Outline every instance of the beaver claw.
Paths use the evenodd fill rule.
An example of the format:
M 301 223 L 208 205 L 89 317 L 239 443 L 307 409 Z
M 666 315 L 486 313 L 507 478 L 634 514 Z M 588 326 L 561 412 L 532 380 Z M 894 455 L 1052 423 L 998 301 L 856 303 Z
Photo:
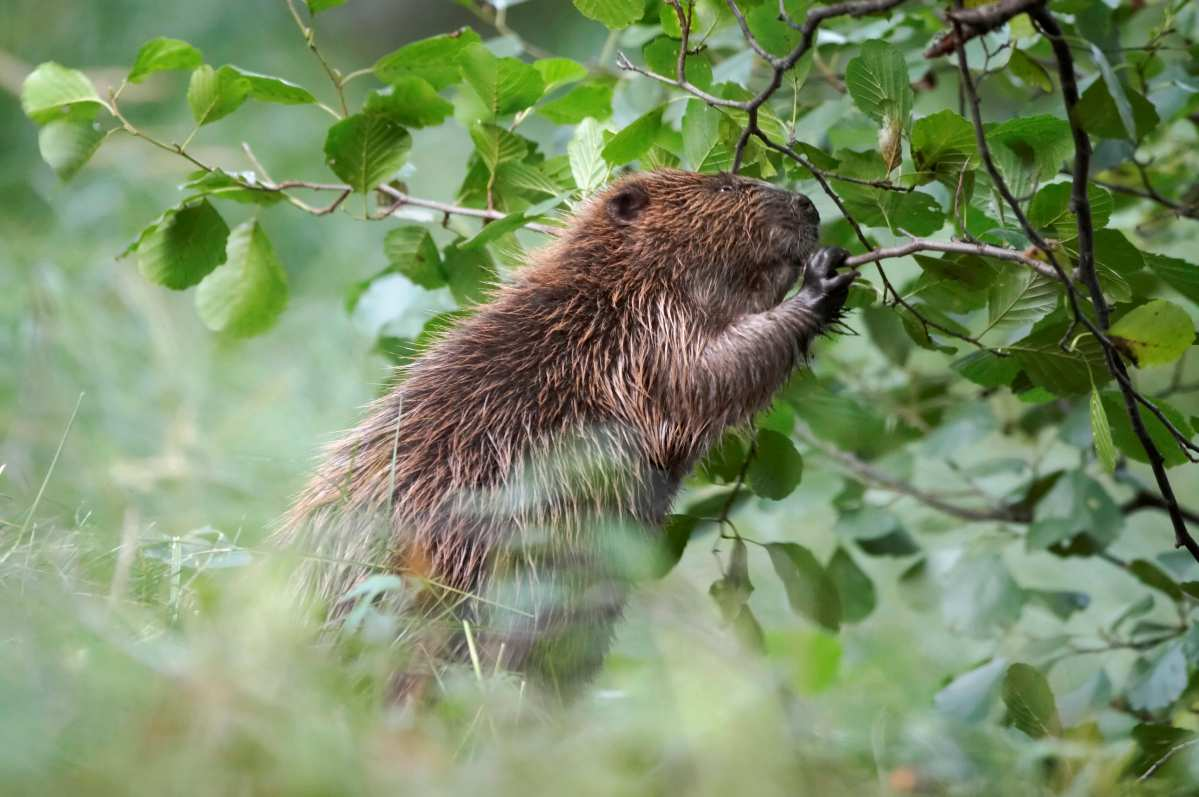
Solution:
M 850 285 L 858 275 L 858 271 L 850 270 L 838 274 L 837 269 L 843 267 L 849 255 L 847 251 L 839 247 L 824 247 L 816 252 L 806 264 L 802 287 L 797 297 L 806 306 L 817 312 L 824 321 L 831 321 L 837 317 L 847 298 Z

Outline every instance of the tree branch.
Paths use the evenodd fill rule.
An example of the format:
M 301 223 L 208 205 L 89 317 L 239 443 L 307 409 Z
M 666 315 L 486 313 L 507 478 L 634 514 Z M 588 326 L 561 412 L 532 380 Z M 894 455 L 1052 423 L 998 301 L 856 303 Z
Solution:
M 317 46 L 314 28 L 310 25 L 305 24 L 296 7 L 293 0 L 285 0 L 286 5 L 305 40 L 306 45 L 318 60 L 323 70 L 334 87 L 340 103 L 341 110 L 340 117 L 349 116 L 349 111 L 344 89 L 344 81 L 340 73 L 329 64 Z
M 1077 219 L 1079 245 L 1078 268 L 1081 281 L 1088 287 L 1100 327 L 1105 333 L 1109 325 L 1109 310 L 1095 271 L 1093 229 L 1087 188 L 1091 151 L 1090 141 L 1079 120 L 1076 111 L 1079 98 L 1072 53 L 1053 15 L 1041 5 L 1030 10 L 1031 17 L 1048 37 L 1056 58 L 1065 106 L 1075 145 L 1075 154 L 1071 206 Z M 1164 459 L 1150 436 L 1139 411 L 1138 402 L 1149 406 L 1150 402 L 1134 390 L 1120 355 L 1109 342 L 1103 349 L 1108 368 L 1116 378 L 1135 434 L 1145 451 L 1175 533 L 1175 546 L 1184 548 L 1199 562 L 1199 545 L 1189 532 L 1165 470 Z M 959 57 L 964 60 L 964 52 L 959 46 Z
M 841 451 L 820 442 L 807 430 L 801 427 L 794 433 L 805 443 L 838 463 L 854 475 L 876 487 L 910 497 L 945 514 L 972 522 L 994 521 L 999 522 L 1030 523 L 1031 515 L 1019 507 L 998 505 L 983 508 L 967 507 L 952 503 L 939 496 L 920 489 L 909 483 L 893 478 L 850 453 Z
M 1056 280 L 1058 276 L 1045 263 L 1016 250 L 978 243 L 958 241 L 938 241 L 921 238 L 913 238 L 905 243 L 892 247 L 877 249 L 862 255 L 853 256 L 847 259 L 846 264 L 854 268 L 885 259 L 902 257 L 923 251 L 970 254 L 1021 263 L 1046 278 Z
M 1000 0 L 986 5 L 969 8 L 955 8 L 946 12 L 946 18 L 955 23 L 954 30 L 938 39 L 925 51 L 924 56 L 929 59 L 946 55 L 955 51 L 960 44 L 995 30 L 1019 14 L 1028 12 L 1031 7 L 1042 5 L 1045 0 Z
M 203 172 L 210 174 L 218 173 L 232 180 L 241 188 L 252 191 L 280 194 L 292 205 L 314 216 L 323 216 L 335 212 L 354 191 L 348 184 L 294 180 L 272 181 L 255 157 L 249 146 L 243 143 L 243 147 L 260 178 L 248 179 L 240 174 L 227 171 L 201 160 L 180 144 L 167 143 L 134 126 L 123 113 L 118 104 L 121 92 L 119 88 L 110 94 L 110 109 L 121 125 L 120 129 L 162 150 L 181 157 Z M 394 200 L 384 213 L 367 218 L 384 219 L 406 206 L 425 208 L 445 214 L 491 220 L 503 219 L 507 214 L 501 211 L 472 208 L 412 196 L 384 183 L 375 189 Z M 289 193 L 293 188 L 321 192 L 335 192 L 339 195 L 328 205 L 317 207 L 305 202 Z M 560 229 L 531 221 L 522 227 L 548 235 L 557 235 Z

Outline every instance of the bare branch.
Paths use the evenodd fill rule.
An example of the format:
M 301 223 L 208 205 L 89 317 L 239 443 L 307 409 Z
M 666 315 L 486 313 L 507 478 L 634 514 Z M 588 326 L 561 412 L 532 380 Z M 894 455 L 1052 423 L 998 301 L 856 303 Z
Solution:
M 921 238 L 913 238 L 905 243 L 893 247 L 877 249 L 867 253 L 848 258 L 846 264 L 854 268 L 870 263 L 886 259 L 902 257 L 923 251 L 970 254 L 1021 263 L 1048 279 L 1057 281 L 1057 276 L 1050 267 L 1043 262 L 1016 250 L 978 243 L 959 241 L 938 241 Z
M 201 160 L 183 146 L 162 141 L 132 124 L 121 110 L 118 101 L 121 90 L 110 92 L 110 106 L 114 115 L 121 124 L 120 129 L 162 150 L 181 157 L 203 172 L 211 174 L 218 173 L 232 180 L 241 188 L 252 191 L 280 194 L 292 205 L 314 216 L 323 216 L 335 212 L 354 191 L 348 184 L 294 180 L 272 181 L 248 144 L 243 143 L 243 149 L 262 179 L 249 179 L 237 173 L 224 170 Z M 501 211 L 470 208 L 411 196 L 391 186 L 381 185 L 376 189 L 394 200 L 385 212 L 369 218 L 386 218 L 405 206 L 420 207 L 446 214 L 492 220 L 504 218 L 507 214 Z M 324 192 L 335 192 L 339 195 L 328 205 L 318 207 L 307 203 L 290 193 L 294 189 Z M 532 222 L 522 225 L 527 229 L 550 235 L 557 235 L 560 229 L 547 225 Z
M 948 11 L 945 16 L 955 23 L 954 30 L 938 39 L 925 51 L 924 56 L 929 59 L 946 55 L 955 51 L 960 44 L 997 29 L 1019 14 L 1028 12 L 1033 6 L 1042 6 L 1045 0 L 1001 0 L 986 5 L 969 8 L 955 8 Z
M 909 483 L 893 478 L 874 466 L 861 460 L 852 454 L 822 443 L 809 431 L 801 426 L 794 433 L 808 445 L 835 461 L 858 478 L 876 487 L 910 497 L 945 514 L 965 520 L 975 522 L 993 521 L 1002 522 L 1028 523 L 1032 520 L 1028 512 L 1016 506 L 997 505 L 980 508 L 958 505 L 932 493 L 920 489 Z
M 764 48 L 757 40 L 749 28 L 748 23 L 743 13 L 735 0 L 726 0 L 727 5 L 734 16 L 742 32 L 744 38 L 754 51 L 765 61 L 773 66 L 777 64 L 779 59 Z
M 411 196 L 389 185 L 380 185 L 375 189 L 394 199 L 392 205 L 380 211 L 376 218 L 384 218 L 393 214 L 405 206 L 419 207 L 440 212 L 444 214 L 470 217 L 489 220 L 503 219 L 507 214 L 501 211 L 480 209 L 453 205 L 433 200 L 429 200 Z M 549 235 L 557 235 L 561 229 L 543 224 L 530 222 L 523 225 L 524 228 Z
M 315 31 L 313 27 L 305 23 L 295 5 L 293 0 L 285 0 L 286 5 L 305 40 L 306 45 L 320 63 L 322 68 L 335 88 L 340 104 L 341 110 L 340 117 L 349 116 L 349 111 L 344 90 L 344 82 L 341 74 L 328 63 L 316 44 Z
M 633 72 L 662 83 L 682 90 L 712 106 L 733 108 L 741 110 L 747 110 L 748 102 L 729 100 L 714 96 L 686 80 L 680 81 L 673 78 L 658 74 L 633 64 L 623 52 L 617 52 L 616 64 L 619 69 Z
M 1167 198 L 1155 189 L 1151 181 L 1145 165 L 1134 158 L 1132 162 L 1137 169 L 1143 188 L 1139 189 L 1129 186 L 1098 179 L 1091 177 L 1091 182 L 1111 191 L 1148 200 L 1165 207 L 1180 218 L 1194 219 L 1199 220 L 1199 206 L 1192 204 L 1185 205 Z

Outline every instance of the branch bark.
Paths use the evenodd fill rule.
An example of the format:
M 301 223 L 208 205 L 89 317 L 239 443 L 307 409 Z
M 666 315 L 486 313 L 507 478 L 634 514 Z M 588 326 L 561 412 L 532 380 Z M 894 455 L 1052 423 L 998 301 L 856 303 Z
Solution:
M 862 255 L 853 256 L 847 259 L 846 264 L 855 268 L 885 259 L 902 257 L 923 251 L 970 254 L 1016 262 L 1023 264 L 1046 278 L 1056 280 L 1057 276 L 1053 270 L 1043 262 L 1016 250 L 978 243 L 958 241 L 938 241 L 921 238 L 912 238 L 908 242 L 892 247 L 877 249 Z
M 1053 15 L 1041 4 L 1030 10 L 1031 17 L 1049 39 L 1057 62 L 1063 98 L 1075 145 L 1075 154 L 1071 206 L 1077 218 L 1079 245 L 1078 267 L 1080 279 L 1088 288 L 1100 327 L 1105 333 L 1109 325 L 1109 310 L 1095 271 L 1093 228 L 1087 189 L 1091 151 L 1090 141 L 1079 120 L 1076 112 L 1079 96 L 1072 53 Z M 1199 562 L 1199 545 L 1190 534 L 1166 472 L 1163 457 L 1150 436 L 1139 411 L 1138 403 L 1150 404 L 1134 390 L 1121 356 L 1109 342 L 1103 347 L 1106 364 L 1118 383 L 1134 433 L 1145 451 L 1175 533 L 1175 546 L 1184 548 Z M 964 60 L 964 52 L 959 47 L 959 57 Z

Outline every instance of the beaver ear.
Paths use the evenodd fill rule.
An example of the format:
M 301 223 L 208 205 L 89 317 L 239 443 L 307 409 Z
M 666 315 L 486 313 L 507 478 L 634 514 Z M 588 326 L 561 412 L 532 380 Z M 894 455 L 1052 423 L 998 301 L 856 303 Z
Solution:
M 649 203 L 649 195 L 645 188 L 635 183 L 623 187 L 607 201 L 607 211 L 610 218 L 618 224 L 625 225 L 633 223 L 638 218 Z

